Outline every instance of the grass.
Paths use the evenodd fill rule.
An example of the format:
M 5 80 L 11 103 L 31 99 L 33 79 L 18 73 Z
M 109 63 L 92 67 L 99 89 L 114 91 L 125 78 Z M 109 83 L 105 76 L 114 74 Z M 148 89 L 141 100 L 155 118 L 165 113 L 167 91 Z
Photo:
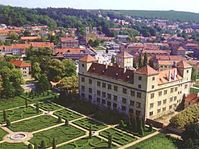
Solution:
M 109 128 L 111 129 L 108 129 L 104 131 L 100 132 L 100 135 L 108 139 L 109 134 L 113 135 L 112 136 L 113 143 L 114 142 L 118 144 L 123 145 L 127 144 L 136 140 L 137 139 L 125 133 L 119 131 L 113 128 Z
M 91 119 L 86 118 L 84 119 L 83 119 L 73 122 L 75 124 L 88 130 L 89 130 L 90 126 L 92 126 L 92 131 L 96 131 L 102 129 L 106 127 L 106 125 L 102 124 Z
M 5 131 L 0 128 L 0 140 L 1 142 L 3 138 L 7 133 Z
M 10 129 L 16 132 L 20 131 L 27 132 L 31 132 L 42 129 L 53 126 L 53 125 L 57 125 L 58 123 L 57 124 L 57 119 L 51 116 L 47 115 L 44 115 L 31 119 L 19 122 L 11 124 Z
M 15 109 L 6 111 L 7 119 L 9 119 L 11 122 L 14 121 L 26 118 L 37 115 L 38 114 L 35 109 L 36 108 L 30 107 L 25 108 L 27 107 L 22 107 Z M 0 112 L 0 122 L 3 122 L 3 112 Z
M 151 132 L 148 126 L 145 126 L 144 132 L 143 136 L 142 136 L 137 132 L 134 131 L 133 128 L 131 128 L 126 125 L 127 126 L 123 127 L 117 126 L 117 128 L 127 132 L 130 133 L 131 133 L 136 136 L 142 137 L 146 136 L 155 132 L 157 130 L 154 129 L 153 128 Z
M 133 146 L 128 148 L 129 149 L 178 149 L 178 145 L 177 147 L 178 142 L 177 140 L 170 138 L 166 137 L 164 134 L 160 134 L 158 135 L 157 135 L 149 139 L 137 144 Z
M 27 146 L 24 144 L 11 144 L 7 143 L 4 143 L 0 144 L 0 149 L 27 149 Z
M 58 110 L 63 108 L 57 104 L 54 103 L 49 101 L 44 101 L 46 102 L 39 103 L 39 107 L 44 110 L 47 111 L 53 111 Z
M 73 148 L 78 149 L 108 149 L 108 143 L 104 140 L 101 139 L 97 137 L 92 137 L 91 139 L 87 138 L 84 138 L 68 144 L 66 145 L 64 145 L 60 147 L 57 148 L 59 149 L 75 149 Z M 112 147 L 112 148 L 116 148 L 113 144 Z
M 66 109 L 65 109 L 58 111 L 54 113 L 56 116 L 60 116 L 61 118 L 66 119 L 69 121 L 80 118 L 81 116 L 82 118 L 82 116 L 73 112 Z
M 199 87 L 198 89 L 194 88 L 190 88 L 190 93 L 195 93 L 195 94 L 199 93 Z
M 23 98 L 19 97 L 16 97 L 12 99 L 6 99 L 0 100 L 0 111 L 3 110 L 4 110 L 17 107 L 21 106 L 25 106 L 25 100 Z
M 58 127 L 48 130 L 44 131 L 34 134 L 33 138 L 29 141 L 32 143 L 40 144 L 41 140 L 44 140 L 46 144 L 47 148 L 48 147 L 52 146 L 52 141 L 54 137 L 56 141 L 56 144 L 58 144 L 74 139 L 83 135 L 85 135 L 85 132 L 80 130 L 76 128 L 75 127 L 62 125 L 63 126 Z

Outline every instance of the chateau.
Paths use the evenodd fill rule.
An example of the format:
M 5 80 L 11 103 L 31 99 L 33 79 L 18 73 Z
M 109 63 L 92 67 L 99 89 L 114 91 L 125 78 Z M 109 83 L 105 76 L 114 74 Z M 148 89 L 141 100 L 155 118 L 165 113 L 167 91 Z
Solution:
M 117 65 L 106 65 L 98 63 L 96 59 L 92 56 L 88 55 L 80 59 L 79 64 L 79 92 L 82 99 L 87 100 L 100 107 L 104 107 L 131 115 L 132 114 L 146 118 L 155 119 L 162 116 L 175 110 L 182 100 L 183 96 L 188 94 L 190 89 L 191 83 L 191 77 L 192 67 L 187 62 L 183 61 L 178 62 L 175 66 L 166 70 L 158 71 L 147 65 L 138 69 L 133 69 L 133 57 L 125 51 L 116 56 Z

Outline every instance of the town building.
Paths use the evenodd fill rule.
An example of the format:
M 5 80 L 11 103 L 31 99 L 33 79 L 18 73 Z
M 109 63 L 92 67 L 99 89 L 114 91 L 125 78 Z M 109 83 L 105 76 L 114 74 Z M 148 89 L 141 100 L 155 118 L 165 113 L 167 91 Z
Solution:
M 138 69 L 137 70 L 129 69 L 124 65 L 124 68 L 120 67 L 117 65 L 111 65 L 99 64 L 95 58 L 89 55 L 88 55 L 80 59 L 79 64 L 79 93 L 82 100 L 86 100 L 102 108 L 107 108 L 121 112 L 127 115 L 136 115 L 142 117 L 146 119 L 155 119 L 174 111 L 178 106 L 181 102 L 184 95 L 188 94 L 191 84 L 191 77 L 192 67 L 184 61 L 181 61 L 177 63 L 176 67 L 167 70 L 161 71 L 157 71 L 152 68 L 148 65 Z
M 20 70 L 22 74 L 24 79 L 28 79 L 31 78 L 31 73 L 30 75 L 31 69 L 31 64 L 24 62 L 26 61 L 18 60 L 11 60 L 10 63 L 14 65 L 16 68 Z
M 79 41 L 72 37 L 63 37 L 59 40 L 61 40 L 61 47 L 64 48 L 78 48 L 79 46 Z

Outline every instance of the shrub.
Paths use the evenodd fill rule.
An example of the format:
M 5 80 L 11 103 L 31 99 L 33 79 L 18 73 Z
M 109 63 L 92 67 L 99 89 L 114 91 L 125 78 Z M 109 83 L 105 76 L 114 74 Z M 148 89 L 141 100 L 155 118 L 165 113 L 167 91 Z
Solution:
M 199 106 L 198 104 L 194 104 L 196 105 L 193 105 L 187 108 L 183 111 L 172 118 L 171 119 L 170 121 L 171 125 L 172 126 L 176 128 L 184 129 L 187 126 L 193 123 L 194 123 L 198 122 L 199 116 Z

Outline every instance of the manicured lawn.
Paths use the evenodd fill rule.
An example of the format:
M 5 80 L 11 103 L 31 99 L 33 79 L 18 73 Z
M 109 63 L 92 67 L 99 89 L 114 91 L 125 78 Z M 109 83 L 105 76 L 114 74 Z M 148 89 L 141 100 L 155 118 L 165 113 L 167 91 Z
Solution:
M 66 109 L 65 109 L 58 111 L 54 113 L 56 116 L 59 116 L 64 119 L 67 119 L 68 121 L 80 118 L 81 116 L 82 118 L 82 116 L 73 112 Z
M 7 143 L 4 143 L 0 144 L 0 149 L 27 149 L 27 146 L 24 144 L 11 144 Z
M 86 129 L 89 130 L 90 126 L 92 127 L 92 131 L 96 131 L 102 129 L 106 127 L 105 125 L 90 119 L 86 118 L 84 119 L 83 119 L 73 122 L 73 123 Z
M 12 108 L 21 106 L 25 106 L 25 100 L 23 98 L 19 97 L 16 97 L 12 99 L 5 99 L 1 100 L 0 98 L 0 111 L 3 110 L 9 109 Z
M 35 109 L 36 108 L 30 107 L 25 108 L 27 107 L 22 107 L 12 110 L 10 110 L 6 111 L 7 119 L 11 120 L 9 121 L 14 121 L 26 118 L 37 115 L 38 114 Z M 4 121 L 3 120 L 3 112 L 0 112 L 0 122 Z
M 199 87 L 198 89 L 194 88 L 190 88 L 190 92 L 193 93 L 197 94 L 198 92 L 199 94 Z
M 108 149 L 108 143 L 106 141 L 96 137 L 92 137 L 91 139 L 87 138 L 84 138 L 68 144 L 66 145 L 64 145 L 60 147 L 57 148 L 60 149 Z M 112 147 L 112 148 L 116 148 L 113 144 Z
M 74 139 L 83 135 L 85 135 L 85 132 L 76 128 L 71 126 L 67 126 L 63 125 L 63 126 L 58 127 L 45 131 L 44 131 L 34 134 L 34 137 L 29 141 L 32 143 L 40 144 L 41 140 L 44 140 L 46 144 L 47 148 L 48 147 L 52 146 L 52 141 L 54 137 L 56 141 L 56 144 L 58 144 Z
M 134 131 L 133 128 L 130 128 L 126 125 L 127 126 L 123 127 L 118 126 L 117 128 L 132 134 L 136 136 L 143 137 L 155 132 L 157 130 L 153 129 L 152 130 L 151 132 L 148 126 L 145 126 L 144 133 L 144 135 L 142 136 L 137 132 Z
M 3 138 L 7 133 L 5 131 L 0 128 L 0 140 L 1 142 Z
M 116 143 L 122 145 L 123 145 L 127 144 L 136 140 L 137 139 L 125 133 L 119 131 L 113 128 L 109 128 L 111 129 L 108 129 L 104 131 L 100 132 L 100 135 L 108 139 L 109 134 L 113 135 L 112 136 L 112 140 Z
M 163 134 L 158 134 L 160 135 L 157 135 L 149 139 L 137 144 L 133 146 L 128 148 L 129 149 L 178 149 L 177 145 L 177 141 L 173 139 L 167 137 Z
M 57 110 L 62 109 L 62 107 L 52 102 L 48 101 L 43 101 L 45 102 L 39 103 L 39 107 L 44 110 L 47 111 L 53 111 Z
M 31 132 L 42 129 L 53 126 L 53 125 L 57 125 L 58 123 L 57 124 L 57 119 L 51 116 L 45 115 L 44 115 L 31 119 L 19 122 L 12 124 L 11 123 L 10 129 L 16 132 L 20 131 L 27 132 Z

